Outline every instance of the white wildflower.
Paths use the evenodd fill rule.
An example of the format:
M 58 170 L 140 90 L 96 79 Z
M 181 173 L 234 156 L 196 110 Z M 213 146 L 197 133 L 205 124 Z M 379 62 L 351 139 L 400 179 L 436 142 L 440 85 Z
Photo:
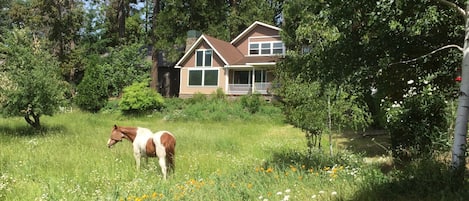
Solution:
M 408 84 L 409 84 L 409 85 L 414 83 L 414 80 L 410 80 L 406 83 Z

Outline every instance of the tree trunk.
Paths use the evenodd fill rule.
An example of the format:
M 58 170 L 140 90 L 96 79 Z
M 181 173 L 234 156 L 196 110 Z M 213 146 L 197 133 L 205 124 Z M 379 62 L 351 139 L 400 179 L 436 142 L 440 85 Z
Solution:
M 39 129 L 41 127 L 40 124 L 40 116 L 37 114 L 35 114 L 31 107 L 32 106 L 28 106 L 28 109 L 27 109 L 24 117 L 27 123 L 33 127 L 37 129 Z M 32 116 L 32 120 L 31 118 Z
M 125 20 L 126 16 L 125 5 L 125 0 L 119 0 L 118 3 L 118 13 L 117 17 L 118 23 L 119 39 L 123 39 L 125 36 Z
M 157 16 L 160 11 L 160 1 L 158 0 L 153 0 L 153 8 L 152 25 L 151 34 L 150 38 L 151 38 L 153 44 L 152 55 L 151 79 L 150 86 L 153 90 L 158 91 L 159 86 L 158 77 L 158 51 L 156 47 L 156 38 Z
M 465 30 L 464 46 L 463 50 L 462 73 L 462 78 L 461 85 L 459 93 L 457 114 L 455 127 L 454 140 L 452 148 L 452 163 L 451 165 L 454 171 L 456 186 L 464 181 L 464 177 L 466 152 L 466 141 L 468 125 L 469 109 L 469 46 L 469 21 L 467 17 L 467 13 L 469 12 L 469 3 L 466 3 Z

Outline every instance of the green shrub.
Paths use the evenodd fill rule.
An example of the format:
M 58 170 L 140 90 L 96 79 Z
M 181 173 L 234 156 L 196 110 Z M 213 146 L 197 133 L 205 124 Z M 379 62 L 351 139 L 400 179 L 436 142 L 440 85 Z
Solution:
M 207 101 L 207 97 L 206 95 L 199 92 L 195 93 L 194 93 L 192 97 L 188 99 L 187 100 L 188 103 L 191 104 L 199 103 L 203 103 Z
M 426 85 L 419 92 L 416 87 L 412 87 L 402 102 L 395 101 L 387 111 L 387 121 L 386 128 L 389 132 L 391 136 L 391 140 L 393 155 L 396 159 L 407 160 L 416 157 L 427 157 L 432 156 L 435 151 L 442 151 L 448 149 L 448 130 L 449 124 L 446 118 L 446 111 L 447 105 L 444 96 L 440 94 L 430 85 Z
M 91 65 L 86 68 L 85 74 L 83 79 L 77 87 L 77 94 L 74 100 L 78 107 L 82 109 L 87 111 L 96 112 L 100 110 L 101 108 L 105 106 L 108 98 L 108 84 L 105 79 L 104 72 L 104 67 L 100 65 Z
M 149 89 L 148 83 L 148 79 L 147 81 L 135 83 L 130 86 L 123 88 L 123 95 L 119 103 L 119 108 L 122 112 L 127 113 L 132 113 L 134 114 L 143 112 L 147 112 L 153 110 L 160 110 L 164 105 L 164 100 L 162 96 L 158 93 L 150 88 Z
M 240 100 L 241 104 L 245 110 L 246 110 L 252 114 L 258 112 L 262 102 L 262 98 L 260 94 L 259 93 L 255 93 L 253 94 L 249 94 L 241 97 Z
M 223 90 L 224 89 L 219 88 L 211 94 L 210 97 L 213 101 L 213 99 L 222 100 L 226 100 L 226 95 Z

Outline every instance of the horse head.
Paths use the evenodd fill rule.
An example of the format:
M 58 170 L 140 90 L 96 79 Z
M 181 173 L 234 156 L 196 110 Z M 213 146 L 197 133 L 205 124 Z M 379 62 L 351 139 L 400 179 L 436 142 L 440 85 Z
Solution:
M 107 145 L 110 148 L 115 144 L 121 141 L 122 141 L 123 138 L 125 138 L 125 136 L 124 134 L 117 125 L 114 125 L 114 126 L 109 139 Z

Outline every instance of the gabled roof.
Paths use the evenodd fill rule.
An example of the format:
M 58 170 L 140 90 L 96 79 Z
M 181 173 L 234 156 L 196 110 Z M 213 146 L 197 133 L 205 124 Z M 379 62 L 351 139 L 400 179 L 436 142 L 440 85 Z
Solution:
M 182 63 L 192 55 L 192 54 L 201 43 L 205 41 L 221 59 L 224 63 L 226 65 L 233 63 L 243 58 L 243 56 L 239 50 L 228 42 L 221 40 L 215 38 L 204 34 L 202 34 L 186 53 L 184 55 L 176 64 L 175 67 L 180 67 L 181 63 Z
M 203 43 L 201 42 L 206 42 L 210 47 L 220 58 L 226 66 L 239 65 L 244 65 L 256 63 L 271 64 L 276 62 L 280 58 L 271 56 L 256 56 L 252 57 L 248 56 L 244 56 L 233 44 L 237 42 L 254 29 L 258 26 L 263 26 L 271 29 L 280 31 L 281 29 L 277 27 L 270 25 L 257 21 L 256 21 L 247 28 L 233 40 L 231 42 L 227 42 L 204 34 L 202 34 L 183 56 L 175 65 L 175 67 L 181 67 L 181 64 L 191 57 L 196 49 Z
M 234 39 L 231 42 L 231 44 L 233 44 L 237 42 L 241 39 L 247 34 L 251 31 L 258 26 L 263 26 L 272 29 L 280 31 L 281 29 L 278 27 L 267 24 L 262 22 L 256 21 L 247 28 L 240 34 Z

